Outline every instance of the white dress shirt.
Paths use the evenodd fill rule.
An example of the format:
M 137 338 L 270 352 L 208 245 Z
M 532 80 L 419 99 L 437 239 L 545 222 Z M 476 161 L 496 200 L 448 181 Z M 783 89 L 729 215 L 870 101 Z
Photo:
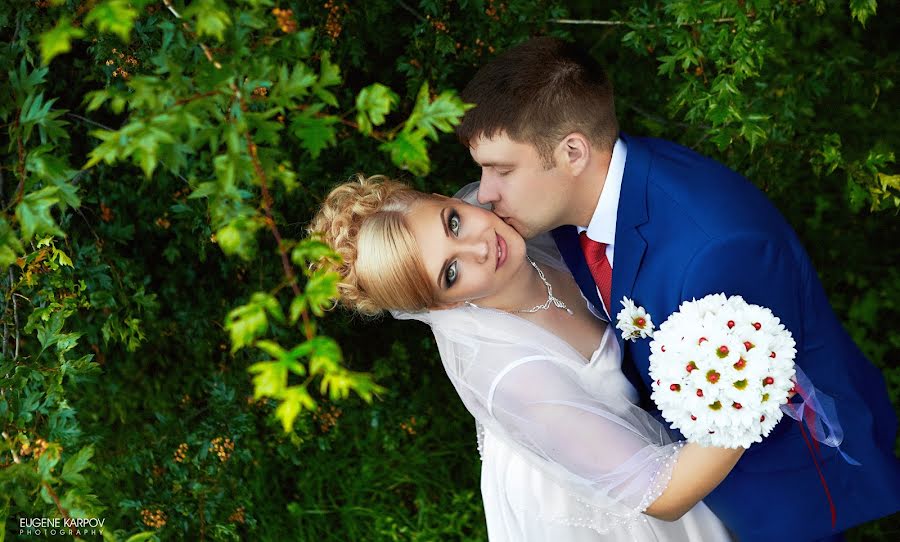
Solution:
M 578 233 L 587 231 L 587 237 L 597 242 L 606 244 L 605 253 L 612 269 L 614 266 L 614 246 L 618 206 L 627 153 L 627 147 L 623 140 L 618 138 L 614 146 L 604 185 L 596 207 L 587 228 L 581 226 L 577 227 Z M 603 301 L 598 289 L 598 297 Z M 606 313 L 610 313 L 608 307 Z

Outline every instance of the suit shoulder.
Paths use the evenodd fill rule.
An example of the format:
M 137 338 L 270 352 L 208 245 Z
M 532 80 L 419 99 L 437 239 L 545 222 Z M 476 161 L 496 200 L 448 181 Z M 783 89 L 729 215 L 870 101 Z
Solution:
M 787 225 L 780 213 L 760 189 L 743 176 L 719 162 L 676 143 L 655 138 L 639 138 L 638 144 L 646 146 L 649 163 L 647 178 L 648 188 L 648 205 L 658 212 L 667 209 L 681 215 L 681 219 L 690 219 L 712 239 L 726 232 L 770 232 L 781 229 Z

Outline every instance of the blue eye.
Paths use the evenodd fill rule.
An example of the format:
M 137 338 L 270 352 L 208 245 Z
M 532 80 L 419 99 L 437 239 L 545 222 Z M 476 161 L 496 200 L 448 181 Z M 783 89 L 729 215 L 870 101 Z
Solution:
M 445 274 L 445 282 L 447 288 L 451 287 L 455 282 L 458 275 L 457 262 L 453 262 L 450 266 L 447 267 Z
M 450 213 L 448 220 L 448 228 L 454 235 L 459 236 L 460 218 L 457 212 L 455 210 Z

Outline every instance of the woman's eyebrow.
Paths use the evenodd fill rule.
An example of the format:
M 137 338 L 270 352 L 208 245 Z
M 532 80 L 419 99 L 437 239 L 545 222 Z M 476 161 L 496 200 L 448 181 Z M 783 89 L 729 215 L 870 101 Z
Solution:
M 443 207 L 440 213 L 441 224 L 444 231 L 446 237 L 449 237 L 450 234 L 447 223 L 446 216 L 447 207 Z M 449 260 L 445 260 L 440 269 L 439 274 L 437 278 L 437 282 L 438 288 L 442 288 L 442 279 L 445 275 L 446 268 L 449 264 Z

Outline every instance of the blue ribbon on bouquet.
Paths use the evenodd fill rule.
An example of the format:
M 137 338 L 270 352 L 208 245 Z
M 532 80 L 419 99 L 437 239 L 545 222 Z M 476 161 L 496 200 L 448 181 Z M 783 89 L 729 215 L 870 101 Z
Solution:
M 799 422 L 799 428 L 808 448 L 822 485 L 829 504 L 832 529 L 836 523 L 836 510 L 828 487 L 815 453 L 818 449 L 818 442 L 836 448 L 842 457 L 849 464 L 859 467 L 860 463 L 841 450 L 840 445 L 843 439 L 843 432 L 839 422 L 833 398 L 815 388 L 811 381 L 799 367 L 795 365 L 794 390 L 802 398 L 802 402 L 789 402 L 780 407 L 785 414 Z M 804 421 L 812 436 L 815 447 L 815 452 L 804 429 Z
M 834 399 L 816 388 L 808 377 L 799 366 L 795 366 L 796 373 L 794 378 L 795 384 L 795 390 L 803 400 L 796 403 L 789 402 L 779 407 L 786 415 L 801 423 L 805 422 L 812 436 L 816 441 L 837 449 L 847 463 L 856 466 L 861 466 L 859 462 L 841 450 L 840 445 L 843 440 L 843 431 L 839 422 Z

